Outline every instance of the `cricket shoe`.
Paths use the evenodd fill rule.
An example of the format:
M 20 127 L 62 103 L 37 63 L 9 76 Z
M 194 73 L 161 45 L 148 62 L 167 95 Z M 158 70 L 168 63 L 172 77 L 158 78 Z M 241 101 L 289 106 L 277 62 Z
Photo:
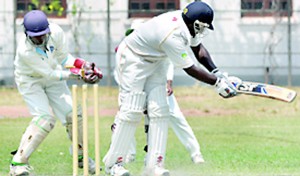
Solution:
M 89 162 L 88 167 L 89 174 L 95 174 L 95 167 L 96 169 L 95 161 L 93 159 L 89 158 L 88 159 L 88 164 Z M 82 169 L 84 164 L 83 159 L 83 158 L 82 156 L 79 160 L 78 158 L 78 167 Z M 100 169 L 101 171 L 101 168 Z
M 202 155 L 200 154 L 196 154 L 196 155 L 192 157 L 192 160 L 194 164 L 203 164 L 205 162 Z
M 105 170 L 106 174 L 109 174 L 111 176 L 130 176 L 130 175 L 129 171 L 124 168 L 121 163 L 118 163 L 114 165 L 114 166 L 110 168 L 106 168 Z
M 24 164 L 20 165 L 11 164 L 10 167 L 10 176 L 31 176 L 35 175 L 33 173 L 33 167 L 29 166 L 28 164 Z
M 154 168 L 146 168 L 146 170 L 144 172 L 143 176 L 170 176 L 169 170 L 165 169 L 164 168 L 159 166 L 155 166 Z
M 155 173 L 152 175 L 157 176 L 169 176 L 170 175 L 169 170 L 162 168 L 164 167 L 155 166 L 153 173 Z

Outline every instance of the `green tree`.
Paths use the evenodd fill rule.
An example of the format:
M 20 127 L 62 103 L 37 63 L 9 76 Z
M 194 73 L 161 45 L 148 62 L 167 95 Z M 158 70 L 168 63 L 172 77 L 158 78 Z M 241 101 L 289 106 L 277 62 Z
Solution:
M 65 10 L 63 6 L 62 8 L 61 1 L 62 0 L 53 0 L 49 3 L 43 4 L 38 0 L 31 0 L 31 2 L 29 6 L 28 7 L 28 11 L 32 10 L 37 9 L 44 11 L 47 14 L 57 14 L 58 16 L 62 16 Z
M 48 14 L 58 13 L 57 14 L 58 16 L 62 16 L 65 9 L 61 6 L 61 1 L 59 0 L 53 0 L 48 4 L 46 4 L 41 6 L 41 10 Z

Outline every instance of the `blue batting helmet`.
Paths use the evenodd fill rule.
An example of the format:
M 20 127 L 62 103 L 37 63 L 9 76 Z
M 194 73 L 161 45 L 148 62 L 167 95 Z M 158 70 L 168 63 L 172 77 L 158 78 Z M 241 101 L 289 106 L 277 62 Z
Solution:
M 212 30 L 214 29 L 212 23 L 214 15 L 214 13 L 211 7 L 205 3 L 204 2 L 196 1 L 195 1 L 186 6 L 183 11 L 183 18 L 189 22 L 192 23 L 196 21 L 197 20 L 203 23 L 205 23 L 209 25 L 208 28 Z
M 29 12 L 24 16 L 23 26 L 24 24 L 25 32 L 26 34 L 31 37 L 40 36 L 46 34 L 50 32 L 48 19 L 44 12 L 43 12 L 39 10 L 33 10 Z

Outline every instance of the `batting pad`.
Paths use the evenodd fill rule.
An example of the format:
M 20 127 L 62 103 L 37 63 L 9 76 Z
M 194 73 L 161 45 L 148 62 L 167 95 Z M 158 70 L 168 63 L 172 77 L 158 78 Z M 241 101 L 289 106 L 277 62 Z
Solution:
M 137 125 L 137 123 L 135 122 L 120 120 L 116 127 L 116 128 L 113 134 L 112 140 L 109 151 L 108 152 L 104 158 L 103 161 L 105 164 L 106 168 L 111 168 L 115 163 L 120 162 L 124 162 L 126 154 L 127 154 L 134 139 L 134 135 Z
M 116 127 L 112 137 L 112 141 L 108 152 L 102 161 L 105 163 L 106 168 L 112 167 L 115 163 L 119 162 L 123 162 L 125 157 L 129 150 L 133 140 L 134 140 L 134 135 L 137 125 L 141 119 L 143 114 L 142 113 L 145 107 L 146 95 L 144 92 L 131 92 L 126 95 L 121 104 L 121 107 L 117 117 L 116 123 Z
M 168 117 L 170 113 L 169 112 L 169 106 L 167 102 L 167 96 L 165 86 L 159 86 L 157 87 L 156 87 L 150 91 L 148 97 L 147 108 L 148 116 L 150 119 L 154 117 L 161 117 L 166 116 Z
M 166 147 L 167 143 L 168 133 L 168 128 L 169 118 L 165 117 L 161 117 L 159 118 L 150 118 L 150 126 L 148 134 L 148 151 L 147 155 L 146 164 L 147 168 L 153 168 L 157 165 L 158 166 L 163 167 L 165 158 Z
M 135 137 L 133 137 L 128 151 L 127 154 L 128 155 L 136 154 L 136 142 Z M 118 126 L 119 122 L 120 124 L 119 115 L 117 114 L 114 121 L 114 128 L 112 130 L 112 139 L 113 141 L 113 137 L 115 136 L 114 130 L 115 132 L 115 130 Z
M 34 117 L 31 123 L 27 128 L 25 132 L 22 137 L 20 145 L 17 152 L 14 156 L 12 161 L 14 162 L 21 163 L 27 163 L 30 156 L 37 148 L 40 144 L 46 137 L 48 134 L 54 127 L 56 121 L 54 117 L 46 116 L 44 116 Z
M 119 117 L 121 120 L 136 121 L 140 121 L 142 114 L 143 111 L 145 107 L 146 98 L 146 94 L 143 92 L 131 92 L 127 94 L 123 100 L 121 100 L 120 114 L 124 114 Z
M 167 142 L 168 132 L 168 126 L 170 114 L 169 111 L 169 107 L 167 103 L 167 97 L 166 93 L 165 86 L 160 86 L 155 88 L 151 91 L 148 96 L 148 106 L 147 106 L 149 121 L 148 144 L 148 152 L 147 156 L 146 163 L 147 168 L 153 168 L 157 165 L 163 167 L 165 156 Z

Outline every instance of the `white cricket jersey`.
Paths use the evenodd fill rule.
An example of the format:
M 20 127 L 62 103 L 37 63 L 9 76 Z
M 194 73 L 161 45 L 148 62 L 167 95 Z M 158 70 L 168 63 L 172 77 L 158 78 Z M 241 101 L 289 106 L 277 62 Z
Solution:
M 47 49 L 46 51 L 36 46 L 31 44 L 28 40 L 25 35 L 20 38 L 16 55 L 15 62 L 14 60 L 16 81 L 23 81 L 30 80 L 34 78 L 43 78 L 51 80 L 64 80 L 70 77 L 70 71 L 67 70 L 65 71 L 61 68 L 66 65 L 73 65 L 75 60 L 68 52 L 67 45 L 64 33 L 62 29 L 57 24 L 50 23 L 49 26 L 51 33 L 46 47 Z
M 191 46 L 197 46 L 201 41 L 196 38 L 194 40 L 191 35 L 186 25 L 183 20 L 181 15 L 182 11 L 178 10 L 179 11 L 168 12 L 153 18 L 135 28 L 135 30 L 128 36 L 124 40 L 129 48 L 134 52 L 139 55 L 144 56 L 147 60 L 152 61 L 156 61 L 166 57 L 170 58 L 175 67 L 186 68 L 190 67 L 194 64 L 189 51 Z

